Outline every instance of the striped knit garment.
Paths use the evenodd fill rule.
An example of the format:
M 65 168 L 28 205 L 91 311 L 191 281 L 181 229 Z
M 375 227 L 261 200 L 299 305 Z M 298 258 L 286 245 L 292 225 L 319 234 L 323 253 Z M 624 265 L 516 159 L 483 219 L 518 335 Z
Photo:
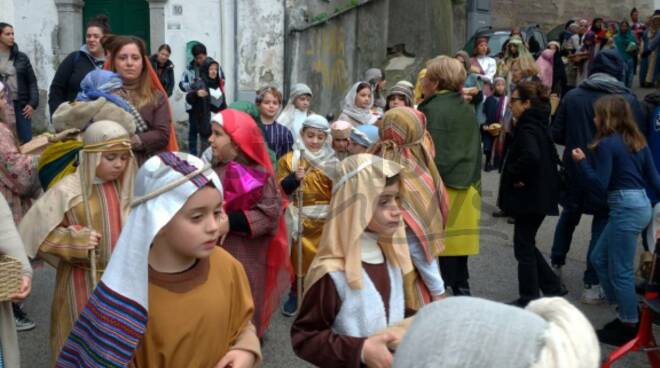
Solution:
M 145 331 L 147 322 L 147 311 L 140 305 L 112 291 L 102 281 L 99 282 L 65 344 L 56 362 L 56 367 L 126 367 L 130 364 L 138 344 Z
M 269 148 L 275 152 L 277 159 L 292 150 L 293 143 L 293 137 L 290 131 L 284 126 L 276 122 L 272 124 L 263 124 L 266 142 Z

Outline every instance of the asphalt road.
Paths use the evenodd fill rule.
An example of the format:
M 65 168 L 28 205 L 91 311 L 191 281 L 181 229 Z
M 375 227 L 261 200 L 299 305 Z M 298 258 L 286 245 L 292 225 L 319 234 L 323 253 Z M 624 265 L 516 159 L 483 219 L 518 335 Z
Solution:
M 506 223 L 505 219 L 492 218 L 491 214 L 494 210 L 499 176 L 494 173 L 484 173 L 482 177 L 483 193 L 481 243 L 480 254 L 470 258 L 471 285 L 474 296 L 505 302 L 511 301 L 517 297 L 516 263 L 513 256 L 512 241 L 513 226 Z M 32 319 L 37 323 L 37 327 L 31 331 L 19 333 L 22 362 L 22 367 L 48 367 L 49 357 L 48 336 L 54 274 L 52 269 L 47 267 L 36 270 L 33 285 L 33 292 L 24 307 Z M 580 304 L 579 300 L 582 290 L 582 276 L 585 266 L 584 261 L 588 244 L 591 218 L 587 216 L 583 218 L 574 235 L 572 248 L 564 270 L 564 279 L 569 291 L 567 298 L 582 310 L 597 329 L 615 317 L 614 312 L 606 305 L 590 306 Z M 290 345 L 289 331 L 292 320 L 276 312 L 270 328 L 265 337 L 263 349 L 264 367 L 302 367 L 311 366 L 295 357 Z M 549 254 L 557 217 L 548 217 L 544 222 L 538 234 L 537 243 L 544 254 Z M 649 366 L 643 354 L 634 354 L 615 365 L 619 367 L 645 367 Z M 637 89 L 637 95 L 641 97 L 650 91 Z M 603 355 L 612 350 L 603 346 Z

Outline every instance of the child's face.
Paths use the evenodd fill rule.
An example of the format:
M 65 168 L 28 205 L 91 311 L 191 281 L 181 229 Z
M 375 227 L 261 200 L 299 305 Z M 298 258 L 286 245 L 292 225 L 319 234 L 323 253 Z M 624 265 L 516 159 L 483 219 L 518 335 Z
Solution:
M 503 96 L 505 93 L 505 82 L 500 80 L 501 81 L 496 82 L 494 86 L 495 93 L 500 96 Z
M 359 108 L 366 109 L 367 107 L 368 109 L 371 102 L 371 96 L 372 96 L 370 88 L 362 88 L 357 94 L 355 98 L 355 105 Z
M 352 155 L 363 153 L 367 152 L 367 147 L 365 147 L 352 141 L 349 141 L 348 148 L 349 153 Z
M 514 64 L 511 68 L 511 79 L 515 84 L 524 78 L 522 70 L 518 65 Z
M 129 151 L 121 151 L 117 152 L 104 152 L 96 169 L 96 177 L 105 182 L 112 181 L 119 179 L 124 172 L 131 156 Z
M 594 119 L 593 119 L 595 127 L 598 129 L 600 128 L 602 119 L 598 114 L 595 114 Z
M 304 144 L 307 149 L 314 153 L 320 151 L 327 137 L 326 133 L 320 129 L 316 128 L 307 127 L 302 130 L 302 139 Z
M 397 107 L 401 107 L 406 106 L 406 100 L 404 96 L 394 94 L 396 95 L 391 95 L 389 99 L 388 100 L 388 108 L 391 109 Z
M 343 138 L 337 139 L 333 138 L 332 142 L 332 146 L 335 151 L 338 152 L 347 152 L 349 144 L 349 139 Z
M 221 223 L 227 220 L 226 214 L 223 209 L 221 193 L 213 186 L 205 186 L 192 195 L 181 209 L 159 233 L 158 237 L 166 242 L 171 252 L 183 257 L 198 258 L 207 258 L 216 246 L 221 235 Z
M 299 110 L 306 112 L 308 110 L 311 103 L 311 96 L 309 95 L 303 95 L 295 98 L 293 103 L 295 107 Z
M 217 64 L 213 64 L 209 66 L 209 71 L 208 69 L 209 77 L 212 79 L 216 79 L 218 75 L 218 66 Z
M 367 227 L 368 230 L 380 236 L 392 236 L 401 224 L 402 217 L 399 205 L 399 181 L 384 188 L 383 192 L 379 195 L 373 216 Z
M 209 142 L 212 149 L 213 157 L 220 162 L 228 162 L 234 160 L 238 153 L 238 149 L 232 141 L 229 135 L 227 135 L 223 128 L 218 125 L 219 124 L 212 123 L 212 133 L 209 138 Z
M 260 114 L 265 117 L 272 119 L 276 116 L 279 111 L 280 107 L 280 101 L 274 96 L 270 93 L 265 93 L 261 102 L 258 106 L 260 111 Z

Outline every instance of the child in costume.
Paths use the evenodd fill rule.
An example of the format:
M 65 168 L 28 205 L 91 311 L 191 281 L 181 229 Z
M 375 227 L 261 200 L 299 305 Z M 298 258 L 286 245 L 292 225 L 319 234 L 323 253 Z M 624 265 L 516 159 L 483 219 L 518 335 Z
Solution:
M 507 104 L 508 98 L 506 95 L 506 82 L 504 78 L 500 77 L 495 77 L 494 82 L 493 95 L 487 97 L 484 103 L 483 112 L 485 116 L 485 121 L 481 126 L 481 131 L 483 146 L 483 150 L 485 157 L 485 171 L 487 172 L 500 167 L 503 159 L 502 152 L 494 147 L 498 137 L 501 132 L 505 116 L 508 108 Z
M 447 193 L 442 180 L 433 161 L 432 155 L 423 143 L 425 129 L 415 110 L 408 107 L 398 107 L 387 111 L 383 118 L 380 129 L 380 142 L 373 148 L 374 154 L 400 164 L 404 167 L 400 174 L 401 187 L 400 192 L 400 199 L 402 214 L 406 227 L 406 236 L 411 255 L 417 274 L 410 274 L 411 280 L 406 285 L 408 307 L 416 310 L 431 301 L 444 298 L 445 288 L 438 264 L 438 256 L 444 248 L 443 238 L 448 209 Z
M 375 113 L 371 110 L 374 105 L 374 100 L 371 85 L 367 82 L 356 82 L 350 89 L 344 98 L 342 112 L 338 119 L 349 122 L 355 127 L 363 124 L 374 125 L 381 116 L 379 113 Z
M 358 127 L 353 129 L 351 133 L 350 138 L 348 149 L 351 155 L 362 153 L 365 153 L 369 151 L 371 147 L 379 141 L 379 130 L 377 126 L 373 125 L 362 125 Z
M 397 340 L 393 335 L 378 333 L 388 326 L 402 321 L 405 313 L 404 276 L 413 269 L 407 247 L 402 213 L 398 205 L 400 165 L 370 154 L 357 154 L 342 161 L 338 170 L 341 176 L 334 185 L 329 219 L 325 226 L 318 251 L 305 279 L 305 292 L 299 313 L 291 329 L 292 346 L 298 356 L 317 366 L 328 367 L 386 366 L 392 357 L 387 347 Z
M 298 239 L 298 234 L 302 234 L 302 270 L 297 269 L 298 262 L 297 240 L 291 240 L 292 248 L 292 264 L 296 272 L 296 276 L 303 278 L 316 252 L 328 211 L 328 206 L 331 197 L 333 170 L 338 161 L 329 142 L 329 126 L 327 120 L 319 115 L 310 115 L 303 123 L 293 150 L 279 160 L 277 176 L 278 181 L 287 195 L 295 197 L 287 210 L 287 224 L 289 232 L 293 239 Z M 295 279 L 288 300 L 283 307 L 283 314 L 290 316 L 294 315 L 297 307 Z M 302 229 L 298 229 L 298 216 L 302 211 Z M 302 210 L 297 207 L 298 195 L 302 195 Z
M 263 336 L 269 323 L 272 313 L 279 305 L 281 295 L 288 285 L 291 276 L 289 263 L 286 225 L 283 214 L 286 204 L 286 198 L 275 181 L 275 175 L 263 137 L 254 120 L 246 113 L 231 109 L 227 109 L 212 117 L 212 134 L 209 140 L 213 156 L 213 168 L 221 179 L 225 188 L 225 207 L 229 220 L 229 231 L 225 240 L 222 244 L 223 248 L 242 263 L 246 270 L 255 304 L 255 311 L 253 321 L 259 336 Z
M 308 116 L 312 114 L 310 107 L 313 96 L 312 90 L 305 84 L 299 83 L 294 85 L 291 89 L 287 105 L 284 108 L 277 118 L 278 122 L 288 128 L 295 139 L 298 135 L 303 123 Z
M 332 147 L 338 159 L 342 160 L 347 157 L 351 153 L 347 150 L 350 143 L 350 137 L 352 129 L 352 124 L 348 122 L 340 120 L 337 120 L 331 124 Z
M 223 210 L 222 184 L 216 174 L 198 158 L 188 154 L 165 152 L 151 158 L 142 166 L 136 178 L 135 199 L 128 219 L 106 271 L 83 311 L 58 359 L 58 366 L 67 367 L 131 366 L 136 367 L 251 367 L 260 360 L 260 347 L 251 320 L 253 309 L 248 280 L 241 264 L 216 244 L 226 233 L 227 218 Z
M 79 314 L 95 286 L 95 282 L 103 273 L 112 253 L 128 213 L 133 187 L 136 164 L 132 154 L 130 136 L 135 130 L 135 126 L 106 120 L 93 123 L 82 133 L 83 142 L 78 168 L 74 173 L 64 177 L 35 202 L 20 223 L 19 230 L 29 257 L 33 258 L 37 256 L 46 260 L 57 269 L 51 315 L 50 343 L 53 361 L 61 349 Z M 96 275 L 91 271 L 96 267 Z

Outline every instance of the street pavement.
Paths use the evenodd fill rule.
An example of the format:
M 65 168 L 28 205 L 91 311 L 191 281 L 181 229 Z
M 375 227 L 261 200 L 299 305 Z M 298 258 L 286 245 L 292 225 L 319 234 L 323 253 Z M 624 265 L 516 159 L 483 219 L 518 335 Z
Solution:
M 516 262 L 513 255 L 512 241 L 513 225 L 507 224 L 506 219 L 491 217 L 495 207 L 499 177 L 497 173 L 489 172 L 482 175 L 483 200 L 482 206 L 481 250 L 479 255 L 470 258 L 469 262 L 471 287 L 474 296 L 502 302 L 512 301 L 518 296 L 517 287 Z M 31 331 L 19 333 L 21 351 L 22 367 L 48 367 L 50 353 L 48 345 L 50 310 L 55 274 L 51 268 L 46 266 L 35 270 L 32 295 L 25 304 L 25 308 L 31 318 L 37 323 L 37 327 Z M 588 306 L 578 302 L 582 291 L 582 274 L 585 268 L 585 258 L 590 234 L 591 216 L 584 216 L 575 232 L 571 249 L 566 265 L 563 269 L 564 280 L 569 291 L 567 299 L 575 304 L 588 318 L 597 329 L 615 317 L 614 312 L 606 305 Z M 292 319 L 284 317 L 278 312 L 274 316 L 263 345 L 264 367 L 306 367 L 311 366 L 297 358 L 291 349 L 289 332 Z M 537 245 L 547 257 L 551 247 L 557 217 L 547 217 L 537 235 Z M 614 367 L 649 367 L 648 362 L 642 354 L 637 353 L 623 359 Z M 612 351 L 611 347 L 601 346 L 603 356 Z M 650 90 L 636 90 L 638 97 L 644 96 Z M 438 326 L 438 331 L 442 332 L 442 326 Z

